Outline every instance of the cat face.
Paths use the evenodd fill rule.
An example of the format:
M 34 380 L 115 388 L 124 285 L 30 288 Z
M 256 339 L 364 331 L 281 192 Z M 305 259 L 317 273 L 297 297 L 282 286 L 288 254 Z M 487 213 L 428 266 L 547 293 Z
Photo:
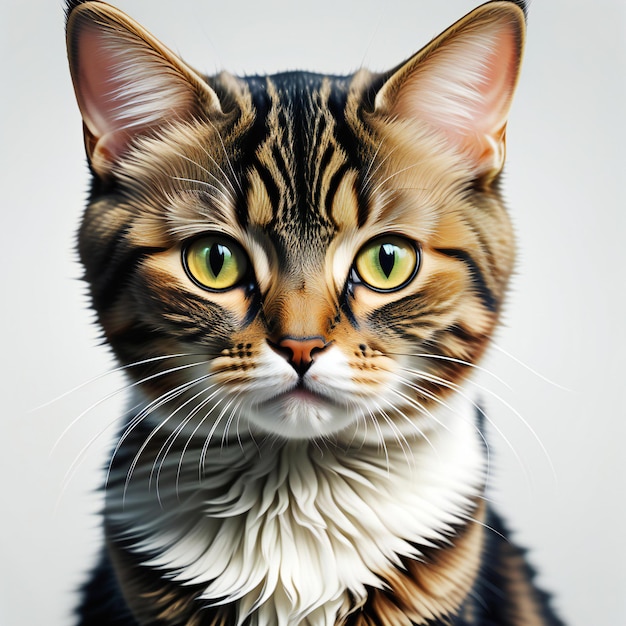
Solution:
M 144 417 L 208 438 L 252 435 L 365 442 L 421 436 L 437 422 L 435 413 L 483 351 L 496 323 L 513 258 L 512 234 L 495 182 L 503 164 L 506 116 L 518 73 L 524 18 L 516 4 L 496 1 L 476 10 L 394 71 L 379 76 L 363 70 L 345 79 L 298 72 L 242 79 L 225 74 L 203 79 L 124 14 L 96 1 L 74 8 L 67 23 L 70 61 L 95 183 L 80 232 L 79 248 L 99 320 L 111 345 L 144 397 Z

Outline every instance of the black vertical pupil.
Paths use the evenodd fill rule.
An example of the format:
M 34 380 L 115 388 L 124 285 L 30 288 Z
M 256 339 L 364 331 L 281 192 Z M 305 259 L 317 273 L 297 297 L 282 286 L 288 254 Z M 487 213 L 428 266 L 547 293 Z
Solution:
M 381 244 L 379 251 L 379 263 L 382 270 L 387 278 L 389 278 L 395 264 L 395 246 L 391 244 Z
M 214 244 L 210 249 L 208 257 L 209 266 L 213 274 L 213 276 L 217 277 L 221 271 L 223 267 L 225 258 L 224 247 L 220 244 Z

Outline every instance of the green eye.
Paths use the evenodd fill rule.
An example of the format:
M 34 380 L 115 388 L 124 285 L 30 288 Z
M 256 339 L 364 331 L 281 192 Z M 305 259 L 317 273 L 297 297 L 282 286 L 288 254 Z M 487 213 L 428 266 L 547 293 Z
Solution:
M 237 286 L 247 273 L 248 265 L 247 257 L 242 249 L 238 244 L 228 237 L 216 234 L 203 236 L 194 240 L 183 249 L 183 262 L 185 269 L 192 280 L 204 288 L 214 291 L 223 291 Z
M 398 236 L 389 235 L 375 238 L 362 247 L 356 257 L 355 268 L 360 280 L 371 289 L 384 292 L 397 290 L 403 287 L 413 279 L 419 267 L 420 258 L 418 246 L 413 242 Z

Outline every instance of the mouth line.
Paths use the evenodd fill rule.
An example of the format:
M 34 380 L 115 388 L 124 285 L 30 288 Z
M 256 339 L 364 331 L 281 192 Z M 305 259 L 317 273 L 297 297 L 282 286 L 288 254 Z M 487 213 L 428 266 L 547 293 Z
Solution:
M 288 399 L 293 399 L 310 402 L 323 402 L 330 405 L 337 405 L 330 397 L 315 391 L 306 386 L 302 378 L 300 378 L 296 384 L 288 390 L 282 391 L 267 401 L 268 402 L 273 402 Z

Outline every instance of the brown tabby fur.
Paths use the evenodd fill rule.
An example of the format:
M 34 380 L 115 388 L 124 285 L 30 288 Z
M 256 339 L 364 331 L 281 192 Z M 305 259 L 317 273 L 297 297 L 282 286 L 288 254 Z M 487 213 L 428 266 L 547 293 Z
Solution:
M 501 312 L 507 281 L 514 263 L 513 232 L 499 191 L 500 157 L 479 173 L 454 145 L 440 139 L 426 123 L 399 114 L 401 95 L 414 73 L 462 30 L 505 15 L 514 25 L 518 58 L 524 39 L 523 12 L 514 2 L 494 2 L 462 21 L 397 69 L 384 75 L 362 70 L 347 78 L 298 73 L 242 79 L 226 74 L 203 78 L 121 12 L 100 2 L 72 2 L 68 9 L 68 45 L 71 67 L 85 121 L 85 143 L 95 181 L 80 231 L 79 249 L 95 308 L 106 339 L 143 393 L 145 405 L 186 384 L 200 354 L 208 358 L 211 380 L 233 396 L 253 380 L 261 349 L 283 337 L 322 337 L 347 355 L 354 381 L 369 389 L 382 389 L 399 355 L 429 353 L 428 378 L 383 411 L 388 419 L 379 428 L 391 438 L 406 431 L 407 414 L 420 429 L 460 385 L 484 352 Z M 422 560 L 401 557 L 401 565 L 374 572 L 386 586 L 370 590 L 365 602 L 348 598 L 335 624 L 345 626 L 409 626 L 417 624 L 499 624 L 511 626 L 557 625 L 517 548 L 498 538 L 503 528 L 479 496 L 468 507 L 466 522 L 451 529 L 445 543 L 422 547 Z M 156 426 L 151 413 L 135 424 L 131 412 L 122 445 L 111 460 L 105 516 L 108 549 L 80 611 L 84 626 L 109 623 L 203 626 L 230 626 L 237 623 L 237 605 L 211 606 L 198 600 L 200 586 L 182 585 L 146 567 L 130 548 L 119 519 L 134 503 L 119 504 L 119 491 L 134 493 L 128 465 L 137 461 L 137 476 L 153 472 L 177 425 Z M 141 62 L 156 64 L 174 77 L 171 114 L 165 119 L 139 121 L 110 140 L 97 136 L 79 92 L 83 73 L 76 51 L 80 32 L 94 24 L 125 42 Z M 181 263 L 181 251 L 190 237 L 216 231 L 240 242 L 254 262 L 255 285 L 212 294 L 189 280 Z M 347 285 L 354 256 L 364 243 L 384 232 L 401 234 L 419 243 L 422 261 L 417 277 L 399 293 L 383 293 Z M 498 581 L 502 598 L 497 621 L 486 621 L 476 589 L 481 578 Z M 314 443 L 355 455 L 366 437 L 356 426 Z M 110 589 L 121 609 L 99 609 L 100 587 Z M 170 399 L 176 407 L 193 398 L 195 386 Z M 173 504 L 164 497 L 163 510 Z

